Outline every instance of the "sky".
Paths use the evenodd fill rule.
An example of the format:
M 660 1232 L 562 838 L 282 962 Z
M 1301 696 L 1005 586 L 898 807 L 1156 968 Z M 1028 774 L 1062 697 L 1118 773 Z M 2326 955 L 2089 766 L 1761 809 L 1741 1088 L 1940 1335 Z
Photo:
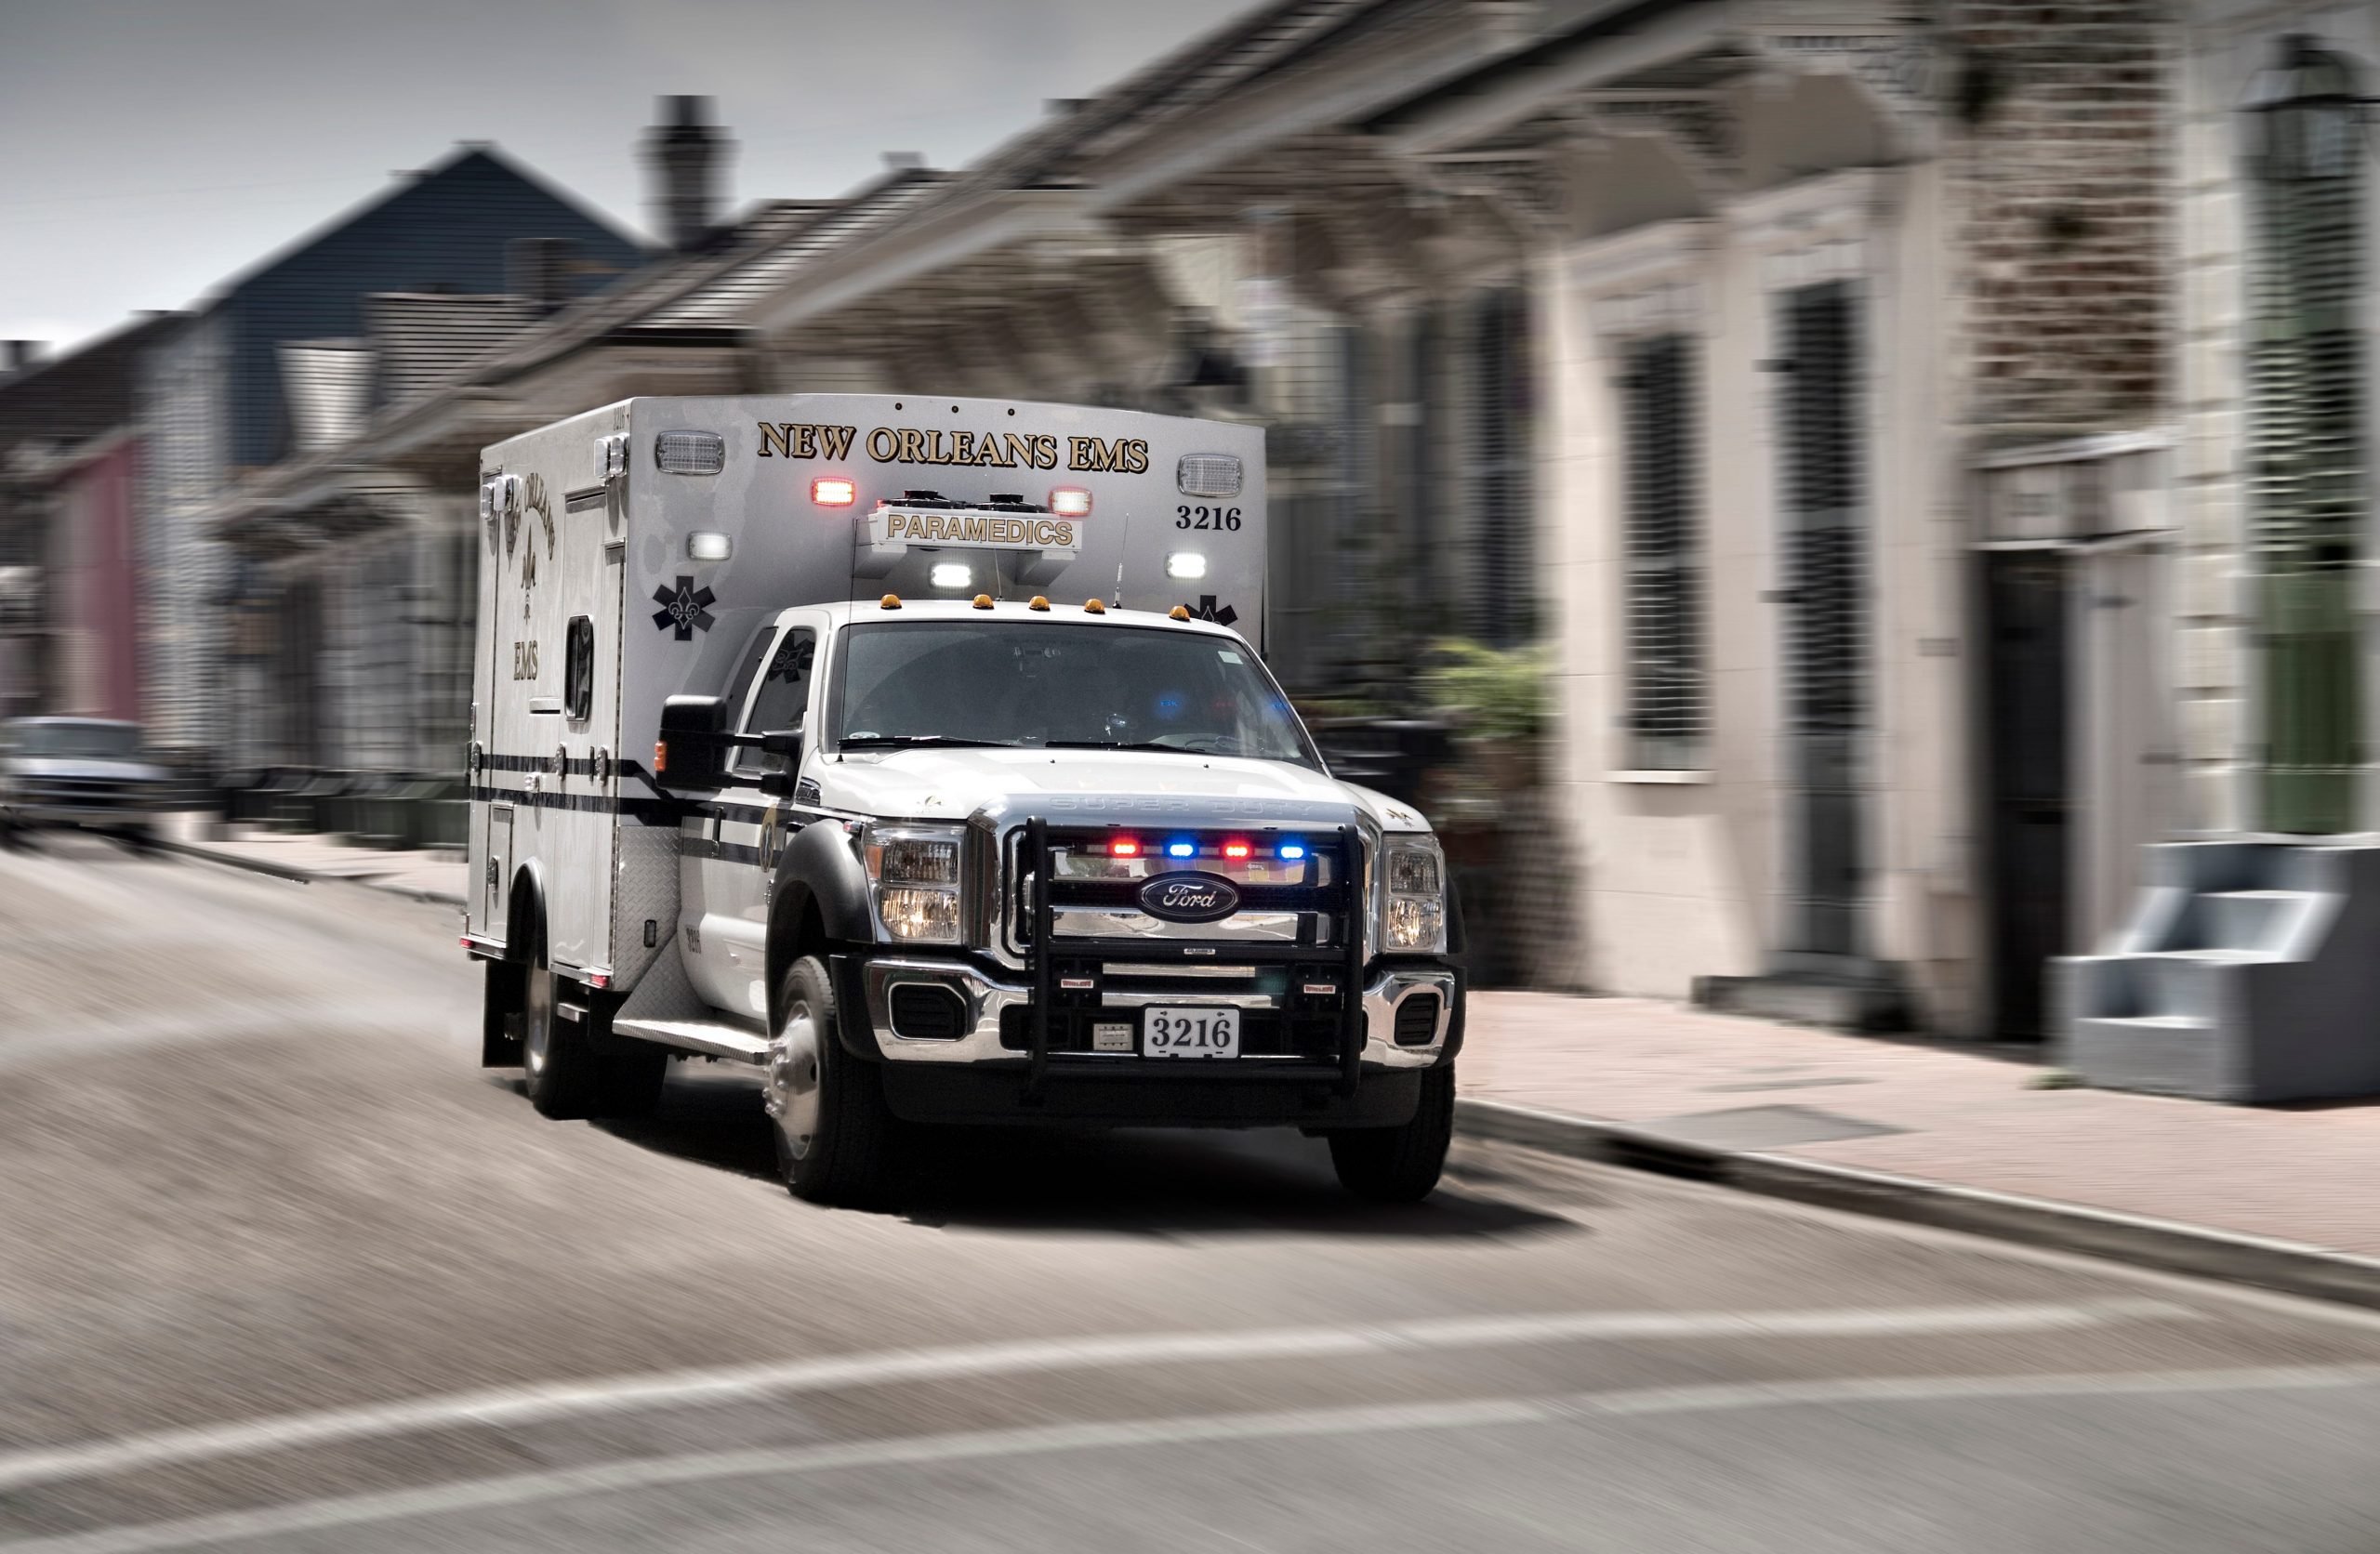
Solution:
M 183 308 L 270 251 L 385 190 L 391 176 L 435 162 L 459 140 L 487 140 L 639 234 L 654 230 L 636 143 L 662 94 L 707 94 L 735 144 L 726 184 L 730 201 L 835 195 L 879 174 L 886 151 L 921 151 L 932 165 L 959 166 L 1042 115 L 1047 99 L 1094 95 L 1143 63 L 1247 10 L 1251 0 L 0 0 L 0 337 L 46 340 L 52 351 L 115 327 L 139 309 Z

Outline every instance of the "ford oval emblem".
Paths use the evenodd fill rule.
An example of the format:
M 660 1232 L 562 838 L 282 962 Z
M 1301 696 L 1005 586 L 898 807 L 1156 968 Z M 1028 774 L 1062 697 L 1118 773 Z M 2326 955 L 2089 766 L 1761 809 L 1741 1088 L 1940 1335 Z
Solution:
M 1137 896 L 1142 909 L 1150 915 L 1171 922 L 1197 923 L 1214 921 L 1232 915 L 1239 906 L 1239 892 L 1229 880 L 1214 875 L 1193 872 L 1177 872 L 1158 876 L 1144 882 Z

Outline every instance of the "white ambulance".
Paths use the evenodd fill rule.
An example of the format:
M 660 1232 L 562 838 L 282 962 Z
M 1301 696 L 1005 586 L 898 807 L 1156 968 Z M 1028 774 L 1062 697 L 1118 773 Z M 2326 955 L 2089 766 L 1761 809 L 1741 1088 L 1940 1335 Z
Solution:
M 671 1060 L 700 1056 L 755 1067 L 793 1192 L 829 1202 L 878 1196 L 910 1129 L 936 1123 L 1298 1127 L 1327 1139 L 1342 1183 L 1374 1199 L 1417 1199 L 1435 1186 L 1448 1140 L 1464 991 L 1445 861 L 1422 817 L 1382 795 L 1335 780 L 1262 659 L 1267 533 L 1260 428 L 1126 412 L 975 399 L 781 395 L 633 399 L 496 444 L 483 455 L 466 949 L 487 964 L 483 1062 L 523 1067 L 530 1099 L 548 1116 L 627 1115 L 653 1108 Z

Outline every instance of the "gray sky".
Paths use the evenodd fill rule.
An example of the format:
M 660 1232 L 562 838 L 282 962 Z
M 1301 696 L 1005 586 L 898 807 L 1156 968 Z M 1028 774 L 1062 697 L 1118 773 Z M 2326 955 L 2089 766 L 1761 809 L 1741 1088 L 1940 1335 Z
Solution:
M 728 185 L 734 200 L 839 193 L 879 171 L 884 151 L 921 151 L 932 165 L 956 167 L 1037 118 L 1047 98 L 1091 96 L 1149 59 L 1250 7 L 1250 0 L 0 0 L 0 336 L 70 342 L 112 327 L 135 309 L 185 306 L 247 263 L 382 189 L 390 174 L 431 163 L 460 139 L 486 139 L 636 231 L 651 230 L 634 144 L 660 93 L 707 93 L 737 143 Z

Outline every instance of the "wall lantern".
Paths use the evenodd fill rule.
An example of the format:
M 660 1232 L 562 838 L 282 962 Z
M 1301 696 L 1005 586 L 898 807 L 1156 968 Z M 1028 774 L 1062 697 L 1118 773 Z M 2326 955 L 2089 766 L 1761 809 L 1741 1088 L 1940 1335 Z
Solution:
M 2257 73 L 2241 106 L 2247 127 L 2246 153 L 2254 175 L 2267 179 L 2284 180 L 2339 178 L 2352 174 L 2367 106 L 2377 99 L 2360 95 L 2354 67 L 2343 58 L 2319 46 L 2312 37 L 2299 33 L 2280 38 L 2275 64 Z

